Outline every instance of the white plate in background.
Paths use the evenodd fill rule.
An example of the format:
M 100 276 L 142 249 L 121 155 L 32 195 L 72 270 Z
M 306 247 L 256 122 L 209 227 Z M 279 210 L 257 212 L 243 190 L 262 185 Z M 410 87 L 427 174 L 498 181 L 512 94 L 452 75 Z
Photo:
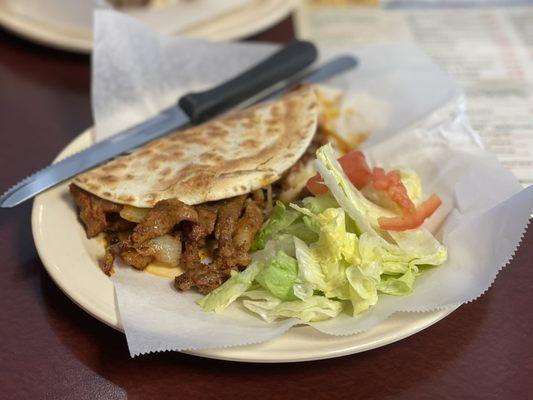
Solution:
M 128 13 L 146 23 L 153 28 L 168 34 L 177 34 L 216 41 L 241 39 L 262 31 L 277 23 L 291 12 L 296 4 L 296 0 L 254 0 L 250 3 L 229 12 L 219 15 L 178 32 L 174 31 L 169 23 L 173 15 L 179 20 L 179 10 L 177 6 L 168 8 L 168 12 L 163 14 L 149 10 L 136 10 Z M 90 53 L 92 48 L 92 32 L 90 28 L 86 10 L 77 10 L 73 7 L 55 8 L 48 8 L 46 13 L 40 14 L 38 20 L 22 12 L 17 0 L 0 0 L 0 25 L 9 30 L 32 41 L 45 45 L 66 50 L 83 53 Z

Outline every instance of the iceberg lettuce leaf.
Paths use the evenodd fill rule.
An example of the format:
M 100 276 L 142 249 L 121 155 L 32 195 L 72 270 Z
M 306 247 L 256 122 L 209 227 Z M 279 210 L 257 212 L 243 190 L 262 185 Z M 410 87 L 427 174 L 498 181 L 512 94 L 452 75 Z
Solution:
M 374 262 L 366 264 L 364 267 L 353 265 L 346 269 L 346 274 L 349 284 L 350 300 L 352 304 L 354 316 L 366 310 L 370 307 L 376 304 L 378 299 L 377 286 L 380 280 L 379 264 Z
M 222 311 L 239 297 L 247 290 L 249 289 L 252 283 L 261 270 L 262 268 L 262 264 L 256 261 L 251 263 L 245 270 L 239 273 L 234 271 L 232 271 L 230 278 L 220 286 L 196 302 L 205 310 L 203 311 L 212 311 L 218 313 Z
M 308 225 L 299 212 L 291 209 L 287 209 L 283 203 L 278 200 L 275 205 L 269 218 L 263 225 L 257 234 L 252 245 L 251 251 L 263 249 L 268 241 L 278 239 L 284 235 L 296 236 L 308 243 L 318 240 L 318 234 Z
M 426 229 L 422 227 L 417 229 L 402 231 L 390 232 L 391 236 L 398 245 L 401 250 L 411 256 L 410 265 L 439 265 L 443 263 L 447 260 L 447 248 L 443 245 Z
M 296 252 L 296 257 L 298 264 L 298 273 L 294 287 L 294 295 L 302 300 L 305 300 L 313 295 L 315 290 L 325 291 L 325 276 L 320 265 L 317 260 L 314 254 L 303 241 L 295 237 L 294 239 Z
M 350 216 L 357 226 L 358 230 L 362 233 L 366 232 L 371 235 L 376 237 L 384 242 L 385 246 L 387 242 L 378 234 L 379 229 L 378 218 L 395 216 L 396 214 L 377 205 L 366 199 L 360 191 L 356 189 L 347 177 L 335 157 L 332 147 L 328 144 L 319 148 L 315 162 L 315 166 L 329 190 L 343 210 Z
M 268 220 L 263 225 L 255 237 L 252 247 L 252 251 L 255 250 L 263 249 L 268 241 L 276 238 L 283 230 L 289 226 L 301 216 L 293 210 L 287 209 L 283 203 L 279 201 L 277 201 L 272 211 Z
M 204 311 L 212 311 L 217 313 L 221 312 L 225 309 L 251 287 L 257 276 L 264 268 L 271 259 L 273 259 L 278 252 L 290 253 L 294 254 L 294 243 L 292 237 L 287 236 L 275 241 L 269 241 L 263 250 L 258 251 L 252 254 L 252 262 L 244 271 L 240 272 L 232 271 L 229 279 L 220 286 L 207 295 L 197 301 Z
M 275 257 L 256 275 L 255 279 L 262 287 L 281 300 L 292 300 L 296 298 L 293 292 L 293 287 L 295 283 L 298 271 L 298 265 L 296 260 L 288 255 L 283 251 L 278 251 Z
M 243 297 L 247 297 L 248 299 L 243 300 L 243 305 L 249 310 L 257 314 L 267 322 L 272 322 L 280 318 L 297 318 L 304 322 L 316 322 L 335 317 L 342 311 L 342 303 L 322 296 L 311 296 L 304 301 L 300 300 L 288 301 L 282 301 L 267 291 L 263 290 L 255 290 L 244 293 Z
M 404 274 L 399 276 L 387 275 L 382 275 L 381 280 L 377 286 L 379 292 L 391 295 L 399 296 L 403 296 L 411 294 L 413 290 L 413 287 L 417 273 L 416 274 L 417 269 L 415 267 L 407 270 Z
M 303 206 L 307 209 L 314 214 L 317 214 L 322 212 L 329 208 L 339 208 L 339 205 L 335 199 L 330 193 L 328 193 L 318 196 L 305 197 L 302 201 Z

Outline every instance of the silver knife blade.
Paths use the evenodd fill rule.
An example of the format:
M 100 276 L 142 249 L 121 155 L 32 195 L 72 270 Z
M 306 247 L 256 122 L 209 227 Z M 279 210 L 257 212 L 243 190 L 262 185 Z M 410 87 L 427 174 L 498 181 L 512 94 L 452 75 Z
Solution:
M 15 206 L 45 190 L 115 157 L 184 126 L 189 123 L 189 117 L 177 105 L 164 111 L 152 118 L 93 145 L 87 148 L 45 168 L 26 178 L 11 188 L 0 197 L 0 207 L 7 208 Z M 319 67 L 296 78 L 286 80 L 280 89 L 277 85 L 275 90 L 263 95 L 261 101 L 268 100 L 283 93 L 299 82 L 314 83 L 328 79 L 357 65 L 357 61 L 353 57 L 343 56 L 334 59 Z M 254 102 L 258 102 L 257 97 Z
M 316 69 L 308 71 L 304 71 L 292 78 L 289 78 L 280 85 L 276 85 L 261 93 L 258 96 L 251 99 L 250 104 L 254 104 L 272 100 L 290 91 L 293 86 L 302 82 L 312 84 L 322 82 L 351 69 L 357 67 L 358 61 L 353 56 L 347 55 L 342 55 L 334 58 L 326 62 Z

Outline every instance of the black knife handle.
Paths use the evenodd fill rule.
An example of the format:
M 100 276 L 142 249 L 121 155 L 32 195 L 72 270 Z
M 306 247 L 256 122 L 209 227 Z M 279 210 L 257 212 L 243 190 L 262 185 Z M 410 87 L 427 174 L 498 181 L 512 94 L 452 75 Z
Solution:
M 179 101 L 179 105 L 190 118 L 192 123 L 199 123 L 211 118 L 237 105 L 263 90 L 298 73 L 315 61 L 317 57 L 317 49 L 311 42 L 294 40 L 280 50 L 250 69 L 212 89 L 206 91 L 186 94 Z

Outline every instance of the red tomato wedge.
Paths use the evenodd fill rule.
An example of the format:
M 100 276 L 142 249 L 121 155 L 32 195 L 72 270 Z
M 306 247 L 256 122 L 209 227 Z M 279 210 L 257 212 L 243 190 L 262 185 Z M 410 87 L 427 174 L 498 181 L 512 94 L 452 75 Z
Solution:
M 379 190 L 385 190 L 389 187 L 389 182 L 385 173 L 384 169 L 379 167 L 374 167 L 372 173 L 372 177 L 373 185 L 374 189 Z
M 372 172 L 366 162 L 364 154 L 359 151 L 353 151 L 343 156 L 338 160 L 343 170 L 351 182 L 359 189 L 365 186 L 370 180 L 372 176 Z M 317 174 L 307 181 L 307 189 L 315 195 L 323 194 L 328 192 L 328 188 L 323 184 L 322 179 L 319 174 Z
M 371 179 L 372 175 L 372 171 L 367 164 L 364 154 L 360 151 L 353 151 L 343 156 L 338 160 L 345 173 L 354 186 L 359 189 L 363 188 Z
M 428 217 L 432 215 L 435 211 L 442 203 L 440 199 L 436 194 L 432 194 L 429 198 L 416 208 L 413 212 L 404 214 L 404 215 L 396 217 L 380 217 L 378 221 L 380 228 L 384 230 L 401 231 L 418 228 Z
M 354 151 L 345 155 L 338 160 L 344 172 L 357 189 L 361 189 L 370 183 L 373 190 L 385 192 L 388 196 L 399 208 L 402 214 L 401 216 L 393 217 L 381 217 L 378 221 L 381 229 L 386 230 L 400 231 L 418 228 L 441 204 L 441 199 L 435 194 L 431 195 L 427 200 L 417 207 L 413 203 L 408 194 L 406 188 L 401 180 L 399 171 L 394 170 L 386 173 L 383 168 L 376 167 L 371 170 L 366 162 L 364 154 L 359 151 Z M 313 195 L 320 195 L 328 192 L 327 186 L 323 183 L 320 174 L 315 175 L 307 181 L 307 188 Z
M 391 200 L 399 206 L 403 213 L 412 213 L 415 211 L 415 207 L 409 196 L 405 187 L 401 180 L 400 173 L 395 170 L 386 174 L 382 168 L 374 168 L 373 170 L 372 181 L 374 189 L 386 191 Z

